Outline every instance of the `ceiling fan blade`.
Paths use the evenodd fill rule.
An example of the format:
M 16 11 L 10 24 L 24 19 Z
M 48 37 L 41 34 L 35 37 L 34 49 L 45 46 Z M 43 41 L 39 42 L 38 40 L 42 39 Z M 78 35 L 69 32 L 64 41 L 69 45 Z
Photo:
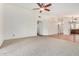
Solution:
M 45 9 L 47 11 L 51 11 L 49 9 Z
M 39 10 L 39 8 L 33 8 L 33 10 Z
M 42 5 L 43 5 L 43 3 L 39 3 Z
M 40 7 L 41 7 L 43 6 L 39 3 L 36 4 Z
M 52 5 L 50 2 L 49 4 L 45 5 L 45 7 L 48 7 Z
M 44 7 L 44 3 L 41 3 L 41 7 Z

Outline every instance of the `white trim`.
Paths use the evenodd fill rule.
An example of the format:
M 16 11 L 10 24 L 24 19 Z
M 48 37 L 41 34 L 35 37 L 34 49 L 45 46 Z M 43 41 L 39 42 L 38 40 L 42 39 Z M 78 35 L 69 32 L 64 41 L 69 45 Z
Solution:
M 16 39 L 21 38 L 30 37 L 37 36 L 37 34 L 32 34 L 34 35 L 27 35 L 29 36 L 25 35 L 19 36 L 12 37 L 8 37 L 3 40 L 7 40 Z

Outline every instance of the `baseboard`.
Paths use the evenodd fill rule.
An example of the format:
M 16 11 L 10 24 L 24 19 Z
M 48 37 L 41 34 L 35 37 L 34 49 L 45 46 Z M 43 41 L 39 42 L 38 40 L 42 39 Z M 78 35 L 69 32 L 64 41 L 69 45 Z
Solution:
M 3 40 L 7 40 L 16 39 L 21 39 L 31 37 L 36 37 L 38 35 L 34 34 L 36 35 L 32 35 L 26 36 L 28 35 L 18 36 L 6 38 Z
M 55 35 L 58 35 L 56 34 L 52 34 L 48 35 L 40 35 L 38 36 L 43 36 L 47 37 Z

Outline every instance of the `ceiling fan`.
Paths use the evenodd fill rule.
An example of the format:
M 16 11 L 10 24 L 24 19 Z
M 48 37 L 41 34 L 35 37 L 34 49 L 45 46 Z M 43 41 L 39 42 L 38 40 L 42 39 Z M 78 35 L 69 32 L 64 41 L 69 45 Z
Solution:
M 32 10 L 39 10 L 41 14 L 43 11 L 49 11 L 51 10 L 47 7 L 49 7 L 53 4 L 49 3 L 38 3 L 36 4 L 40 7 L 39 8 L 35 8 Z

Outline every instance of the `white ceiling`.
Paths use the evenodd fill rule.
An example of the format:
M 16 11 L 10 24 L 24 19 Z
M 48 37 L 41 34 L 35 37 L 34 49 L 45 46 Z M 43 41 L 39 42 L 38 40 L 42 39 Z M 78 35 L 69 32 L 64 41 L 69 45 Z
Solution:
M 79 3 L 52 3 L 52 4 L 51 8 L 50 6 L 51 12 L 48 12 L 51 13 L 53 15 L 79 15 Z M 13 5 L 20 6 L 18 7 L 25 8 L 27 10 L 29 10 L 31 12 L 37 12 L 39 11 L 35 11 L 31 9 L 38 7 L 37 4 L 33 3 L 15 3 L 11 5 Z M 47 14 L 48 14 L 49 13 L 47 13 Z

